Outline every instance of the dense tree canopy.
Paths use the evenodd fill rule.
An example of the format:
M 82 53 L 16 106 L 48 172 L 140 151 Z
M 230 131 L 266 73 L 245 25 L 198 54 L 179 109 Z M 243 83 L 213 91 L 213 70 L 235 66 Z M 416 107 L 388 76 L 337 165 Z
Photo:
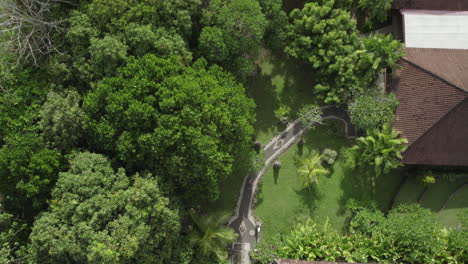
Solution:
M 33 230 L 30 237 L 32 242 L 30 248 L 32 263 L 166 263 L 170 262 L 172 255 L 172 248 L 177 240 L 180 225 L 178 212 L 170 208 L 168 199 L 163 196 L 159 190 L 157 181 L 151 177 L 136 175 L 128 178 L 123 169 L 114 171 L 105 157 L 101 155 L 89 153 L 79 153 L 71 160 L 69 171 L 60 173 L 57 183 L 52 192 L 52 199 L 49 210 L 41 215 L 34 224 Z
M 79 105 L 81 98 L 77 92 L 72 90 L 67 92 L 64 96 L 52 91 L 48 95 L 47 100 L 42 107 L 40 115 L 41 114 L 40 128 L 46 141 L 59 150 L 69 150 L 78 145 L 80 139 L 82 135 L 84 116 L 84 112 Z
M 117 158 L 125 164 L 129 169 L 146 168 L 176 184 L 176 188 L 186 196 L 195 199 L 216 198 L 218 194 L 218 181 L 230 173 L 234 155 L 250 142 L 253 131 L 253 102 L 244 95 L 244 88 L 229 75 L 216 66 L 207 69 L 204 61 L 199 61 L 191 67 L 183 66 L 177 59 L 160 59 L 150 54 L 140 59 L 134 60 L 120 70 L 117 77 L 104 79 L 85 97 L 83 106 L 87 116 L 88 137 L 90 141 L 90 148 Z
M 6 138 L 5 144 L 0 150 L 0 191 L 5 197 L 5 207 L 13 212 L 17 213 L 26 211 L 28 218 L 31 217 L 31 213 L 43 209 L 55 181 L 58 173 L 62 165 L 61 156 L 57 151 L 46 148 L 40 139 L 39 135 L 32 133 L 25 133 L 16 135 Z
M 351 18 L 350 13 L 344 10 L 333 8 L 333 1 L 329 1 L 321 5 L 315 2 L 310 3 L 306 3 L 303 9 L 296 9 L 291 12 L 290 17 L 292 23 L 288 27 L 286 52 L 292 56 L 303 59 L 311 64 L 319 73 L 319 78 L 318 83 L 315 87 L 315 91 L 326 103 L 341 102 L 344 94 L 357 85 L 357 77 L 354 73 L 357 56 L 355 53 L 358 48 L 360 43 L 356 29 L 356 22 Z
M 208 7 L 204 10 L 201 22 L 204 26 L 200 36 L 200 53 L 212 62 L 216 62 L 240 76 L 242 76 L 253 71 L 253 61 L 258 55 L 266 28 L 268 23 L 257 0 L 230 0 L 226 1 L 218 0 L 211 0 Z
M 89 85 L 88 81 L 93 81 L 115 73 L 115 69 L 124 64 L 130 55 L 140 56 L 150 52 L 161 56 L 178 55 L 186 62 L 190 61 L 192 56 L 187 46 L 187 38 L 191 37 L 192 17 L 200 4 L 200 0 L 145 0 L 141 1 L 133 0 L 93 0 L 82 4 L 80 8 L 72 12 L 65 38 L 69 47 L 66 54 L 55 57 L 51 62 L 50 70 L 55 76 L 60 77 L 60 82 L 68 81 L 75 85 L 77 81 L 85 87 Z

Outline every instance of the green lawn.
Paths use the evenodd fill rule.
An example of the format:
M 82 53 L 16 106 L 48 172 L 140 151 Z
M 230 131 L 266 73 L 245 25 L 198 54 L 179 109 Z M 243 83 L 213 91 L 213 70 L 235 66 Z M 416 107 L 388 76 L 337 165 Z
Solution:
M 257 139 L 263 144 L 267 143 L 280 132 L 281 127 L 278 127 L 278 121 L 275 117 L 274 112 L 282 103 L 289 106 L 291 110 L 291 119 L 296 118 L 295 114 L 303 104 L 313 103 L 312 86 L 313 88 L 313 69 L 309 66 L 302 63 L 281 53 L 274 55 L 268 51 L 264 50 L 258 62 L 260 70 L 257 74 L 249 78 L 246 85 L 247 94 L 255 100 L 256 106 L 256 117 L 257 121 L 254 127 Z M 247 175 L 248 169 L 245 165 L 245 161 L 240 161 L 235 164 L 234 172 L 227 179 L 220 183 L 220 196 L 218 200 L 206 206 L 208 211 L 225 211 L 232 212 L 236 205 L 240 190 L 243 178 Z
M 300 62 L 283 54 L 277 54 L 273 55 L 269 51 L 265 50 L 260 57 L 259 62 L 259 72 L 248 80 L 246 86 L 248 95 L 254 99 L 257 106 L 256 111 L 256 115 L 257 121 L 255 126 L 256 138 L 263 144 L 267 143 L 279 132 L 278 125 L 278 121 L 275 117 L 274 112 L 282 104 L 289 106 L 291 110 L 291 119 L 296 118 L 296 114 L 303 105 L 314 102 L 313 98 L 312 89 L 314 83 L 313 70 L 310 66 Z
M 425 189 L 424 186 L 416 182 L 417 181 L 413 178 L 408 178 L 403 185 L 399 191 L 397 196 L 396 196 L 394 205 L 395 207 L 401 204 L 406 204 L 417 203 L 418 199 Z
M 288 232 L 296 220 L 301 220 L 309 216 L 319 222 L 329 221 L 337 230 L 342 230 L 348 216 L 346 212 L 346 203 L 351 198 L 374 200 L 383 211 L 387 209 L 401 179 L 398 173 L 382 176 L 378 179 L 373 179 L 355 172 L 347 170 L 343 165 L 342 157 L 344 149 L 348 146 L 347 140 L 335 132 L 336 128 L 328 126 L 323 126 L 311 131 L 306 135 L 306 143 L 301 153 L 299 148 L 296 144 L 280 157 L 282 166 L 278 173 L 274 173 L 274 168 L 269 170 L 264 177 L 258 197 L 255 214 L 264 222 L 263 239 L 269 239 L 275 234 Z M 338 151 L 338 159 L 331 169 L 333 173 L 321 179 L 314 189 L 303 188 L 297 175 L 297 166 L 295 161 L 299 156 L 308 157 L 315 151 L 321 151 L 325 148 L 331 148 Z

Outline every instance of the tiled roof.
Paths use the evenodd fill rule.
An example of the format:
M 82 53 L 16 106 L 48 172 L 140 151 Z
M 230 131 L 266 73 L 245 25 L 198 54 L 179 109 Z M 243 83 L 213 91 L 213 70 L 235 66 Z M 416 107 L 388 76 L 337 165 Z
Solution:
M 440 77 L 463 90 L 468 92 L 468 50 L 446 49 L 413 48 L 406 48 L 406 59 L 411 62 Z
M 400 61 L 401 69 L 397 70 L 392 82 L 391 92 L 394 92 L 399 101 L 399 105 L 396 111 L 394 123 L 394 128 L 401 132 L 403 137 L 407 138 L 410 145 L 431 127 L 456 105 L 466 97 L 466 93 L 450 84 L 438 77 L 411 63 L 405 60 Z
M 418 49 L 407 49 L 407 56 L 400 61 L 401 68 L 397 70 L 388 90 L 395 93 L 399 101 L 393 125 L 395 129 L 401 132 L 403 137 L 408 138 L 408 148 L 404 155 L 403 162 L 407 164 L 448 165 L 461 165 L 468 166 L 468 155 L 464 154 L 468 148 L 468 140 L 461 138 L 467 138 L 468 120 L 468 115 L 464 108 L 468 103 L 468 82 L 465 82 L 464 77 L 456 76 L 458 74 L 463 75 L 468 73 L 457 62 L 464 58 L 468 59 L 468 50 L 462 51 L 443 51 L 431 49 L 424 50 Z M 454 62 L 454 66 L 447 62 Z
M 468 0 L 395 0 L 393 3 L 393 8 L 398 9 L 415 9 L 430 10 L 453 11 L 468 11 Z
M 431 128 L 415 142 L 411 145 L 405 153 L 403 162 L 406 164 L 420 164 L 460 166 L 468 166 L 468 98 L 460 103 Z

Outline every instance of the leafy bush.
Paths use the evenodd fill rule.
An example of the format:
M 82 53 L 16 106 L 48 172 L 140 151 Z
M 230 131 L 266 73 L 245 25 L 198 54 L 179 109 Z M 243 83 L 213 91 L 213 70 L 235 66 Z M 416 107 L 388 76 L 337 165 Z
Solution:
M 337 156 L 337 152 L 334 150 L 326 148 L 326 149 L 323 150 L 322 155 L 321 157 L 322 161 L 326 162 L 330 165 L 334 164 L 335 160 Z
M 285 119 L 287 120 L 290 116 L 290 114 L 291 110 L 289 106 L 282 104 L 279 108 L 274 111 L 275 117 L 279 120 L 281 121 Z
M 272 245 L 262 245 L 254 256 L 264 256 L 259 258 L 254 257 L 255 263 L 267 263 L 268 255 L 276 258 L 309 260 L 340 261 L 364 263 L 372 262 L 383 263 L 431 263 L 435 264 L 450 263 L 466 263 L 468 239 L 467 233 L 466 217 L 460 230 L 447 230 L 441 227 L 434 215 L 429 209 L 422 208 L 417 205 L 403 205 L 390 211 L 386 218 L 382 212 L 375 209 L 369 209 L 355 203 L 350 206 L 353 214 L 348 230 L 345 234 L 339 233 L 332 228 L 328 222 L 317 224 L 310 219 L 295 226 L 290 233 L 285 236 L 283 240 Z
M 346 165 L 353 169 L 359 168 L 364 170 L 368 165 L 372 166 L 377 177 L 383 173 L 388 173 L 390 170 L 401 166 L 402 152 L 406 150 L 406 146 L 407 140 L 399 138 L 399 133 L 392 129 L 390 125 L 386 124 L 381 130 L 372 130 L 367 137 L 361 137 L 357 139 L 357 144 L 350 148 L 346 153 L 347 157 Z
M 381 128 L 384 124 L 392 122 L 394 118 L 394 112 L 398 105 L 398 101 L 396 97 L 393 93 L 387 94 L 381 94 L 380 93 L 373 95 L 363 95 L 356 98 L 349 106 L 349 111 L 351 119 L 352 124 L 356 126 L 357 128 L 365 130 L 377 129 Z
M 306 105 L 300 110 L 299 115 L 299 117 L 305 127 L 311 128 L 312 127 L 316 124 L 318 123 L 322 123 L 323 117 L 322 119 L 323 114 L 322 110 L 316 105 L 312 105 L 308 104 L 310 105 Z

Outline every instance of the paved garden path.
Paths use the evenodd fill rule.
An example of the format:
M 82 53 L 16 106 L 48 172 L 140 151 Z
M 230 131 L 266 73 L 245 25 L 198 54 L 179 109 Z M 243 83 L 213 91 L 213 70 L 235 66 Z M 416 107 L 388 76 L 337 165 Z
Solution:
M 259 223 L 256 222 L 252 214 L 252 209 L 257 188 L 259 181 L 280 154 L 284 152 L 296 142 L 300 139 L 302 135 L 306 130 L 302 125 L 301 120 L 296 120 L 289 124 L 287 128 L 274 138 L 264 147 L 265 159 L 265 166 L 259 173 L 251 173 L 245 177 L 241 189 L 234 216 L 230 220 L 228 225 L 234 229 L 239 236 L 237 242 L 232 245 L 231 252 L 232 257 L 230 261 L 234 264 L 246 264 L 250 263 L 249 255 L 250 251 L 254 249 L 259 237 L 257 230 Z M 344 109 L 333 106 L 325 106 L 321 108 L 323 112 L 323 120 L 335 119 L 343 122 L 345 126 L 345 134 L 347 138 L 354 138 L 356 133 L 354 128 L 352 127 L 347 113 Z

